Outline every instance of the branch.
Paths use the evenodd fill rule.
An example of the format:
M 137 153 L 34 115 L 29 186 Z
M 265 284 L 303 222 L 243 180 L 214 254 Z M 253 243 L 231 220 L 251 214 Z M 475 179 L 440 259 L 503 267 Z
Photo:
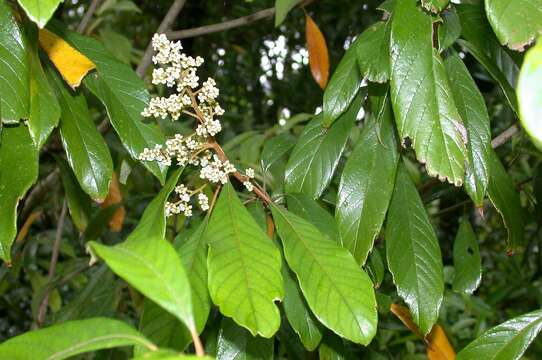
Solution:
M 51 282 L 55 275 L 56 271 L 56 267 L 58 259 L 62 237 L 63 226 L 66 217 L 67 209 L 67 203 L 66 198 L 63 202 L 61 213 L 58 221 L 55 240 L 53 246 L 50 264 L 48 275 L 48 281 Z M 37 323 L 40 327 L 44 322 L 45 317 L 49 299 L 49 292 L 47 292 L 44 297 L 40 305 L 38 314 Z
M 515 124 L 510 127 L 497 136 L 492 140 L 491 144 L 494 149 L 504 144 L 520 131 L 519 126 Z
M 95 12 L 103 0 L 93 0 L 83 18 L 79 25 L 78 24 L 77 31 L 79 33 L 85 33 L 92 18 Z
M 275 7 L 274 7 L 256 12 L 250 15 L 227 21 L 220 23 L 204 26 L 188 29 L 168 32 L 167 35 L 170 40 L 175 40 L 194 37 L 223 31 L 247 25 L 262 19 L 265 19 L 271 17 L 275 14 Z M 311 3 L 316 0 L 307 0 L 298 5 L 298 7 L 303 7 Z
M 26 197 L 21 211 L 19 217 L 25 219 L 26 219 L 33 209 L 36 202 L 40 200 L 42 197 L 53 185 L 57 184 L 59 175 L 59 171 L 58 167 L 48 175 L 35 186 L 31 190 Z
M 176 18 L 184 6 L 187 0 L 175 0 L 168 11 L 158 28 L 156 33 L 164 33 L 168 31 L 171 27 Z M 141 78 L 145 73 L 152 60 L 153 49 L 151 42 L 147 47 L 139 65 L 138 66 L 136 72 Z

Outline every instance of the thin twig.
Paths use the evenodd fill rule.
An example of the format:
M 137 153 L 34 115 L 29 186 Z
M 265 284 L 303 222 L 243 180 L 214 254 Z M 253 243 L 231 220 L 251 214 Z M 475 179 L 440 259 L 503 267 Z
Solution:
M 58 168 L 54 170 L 42 180 L 36 184 L 28 194 L 25 199 L 24 204 L 20 213 L 19 217 L 24 219 L 28 217 L 28 216 L 34 208 L 35 203 L 40 200 L 45 193 L 54 185 L 58 182 L 59 173 L 60 173 Z
M 63 227 L 67 212 L 67 203 L 66 198 L 63 202 L 61 213 L 58 221 L 55 240 L 53 245 L 48 275 L 48 282 L 51 282 L 55 275 L 58 259 L 62 237 Z M 39 326 L 43 325 L 47 309 L 49 298 L 49 292 L 47 292 L 44 297 L 40 305 L 38 315 L 37 321 L 37 325 Z
M 173 23 L 184 6 L 187 0 L 175 0 L 168 11 L 158 28 L 156 33 L 164 33 L 168 31 L 171 27 Z M 138 66 L 136 72 L 142 78 L 151 62 L 153 51 L 152 45 L 150 42 L 147 47 L 139 65 Z
M 77 28 L 77 32 L 81 33 L 85 33 L 95 12 L 103 0 L 93 0 L 84 16 L 82 20 L 79 24 Z
M 247 25 L 260 20 L 272 17 L 275 13 L 275 7 L 271 7 L 254 13 L 249 15 L 215 24 L 188 29 L 173 31 L 167 33 L 169 39 L 175 40 L 194 37 L 228 30 Z M 301 3 L 299 7 L 305 6 L 316 0 L 308 0 Z
M 518 125 L 514 124 L 493 139 L 491 144 L 494 149 L 504 144 L 520 131 Z

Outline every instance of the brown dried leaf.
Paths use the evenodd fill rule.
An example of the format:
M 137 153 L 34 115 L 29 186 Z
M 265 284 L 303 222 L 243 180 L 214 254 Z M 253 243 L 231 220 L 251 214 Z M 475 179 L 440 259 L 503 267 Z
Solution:
M 309 15 L 306 15 L 306 40 L 308 48 L 310 66 L 313 77 L 322 89 L 325 89 L 329 78 L 329 56 L 325 38 L 320 29 Z
M 435 324 L 426 339 L 427 341 L 427 347 L 426 349 L 429 360 L 455 360 L 456 356 L 455 352 L 448 339 L 443 329 L 439 324 Z
M 104 201 L 100 206 L 103 208 L 113 205 L 120 204 L 120 205 L 115 212 L 111 218 L 109 225 L 110 229 L 115 232 L 120 232 L 122 229 L 125 216 L 125 209 L 122 205 L 122 200 L 123 200 L 118 179 L 117 173 L 113 172 L 108 195 Z
M 26 236 L 27 236 L 30 226 L 42 215 L 43 211 L 42 210 L 39 210 L 32 212 L 25 221 L 18 234 L 16 238 L 16 242 L 18 242 L 23 241 Z

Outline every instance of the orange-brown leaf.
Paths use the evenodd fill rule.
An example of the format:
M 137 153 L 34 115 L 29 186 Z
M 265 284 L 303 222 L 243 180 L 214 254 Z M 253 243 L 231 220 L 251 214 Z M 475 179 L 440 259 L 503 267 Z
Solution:
M 53 33 L 45 29 L 39 29 L 39 44 L 46 53 L 66 82 L 74 89 L 78 87 L 85 76 L 90 70 L 95 69 L 95 64 L 89 59 L 70 45 L 64 40 Z
M 18 234 L 17 233 L 16 242 L 19 242 L 23 240 L 27 235 L 30 227 L 42 214 L 42 210 L 39 210 L 32 212 L 25 221 Z
M 455 352 L 446 335 L 443 329 L 439 324 L 435 324 L 426 339 L 427 341 L 427 353 L 429 360 L 455 360 L 456 356 Z
M 120 190 L 120 186 L 116 172 L 113 172 L 108 195 L 104 201 L 100 206 L 103 208 L 113 205 L 122 204 L 122 194 Z M 120 205 L 116 210 L 111 219 L 109 223 L 109 226 L 112 231 L 118 232 L 122 230 L 124 220 L 125 216 L 125 210 L 124 206 Z
M 402 305 L 393 303 L 390 309 L 392 313 L 400 319 L 403 324 L 417 336 L 422 339 L 424 338 L 416 324 L 414 322 L 408 308 Z
M 310 68 L 313 77 L 322 89 L 325 89 L 329 76 L 329 56 L 325 38 L 319 28 L 310 16 L 306 14 L 306 40 L 308 48 Z

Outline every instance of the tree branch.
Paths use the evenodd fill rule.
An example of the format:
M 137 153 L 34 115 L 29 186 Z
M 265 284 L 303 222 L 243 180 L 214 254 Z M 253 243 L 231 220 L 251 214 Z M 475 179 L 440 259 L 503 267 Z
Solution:
M 168 31 L 171 27 L 176 18 L 184 6 L 187 0 L 175 0 L 168 11 L 155 33 L 164 33 Z M 143 77 L 152 59 L 153 50 L 151 42 L 147 47 L 139 65 L 138 66 L 136 71 L 139 76 Z
M 515 124 L 510 127 L 497 136 L 492 140 L 491 144 L 494 149 L 504 144 L 520 131 L 520 130 L 517 124 Z
M 48 282 L 51 282 L 55 275 L 56 270 L 62 237 L 63 228 L 67 212 L 67 201 L 68 200 L 64 199 L 60 216 L 58 221 L 56 233 L 55 241 L 53 245 L 50 264 L 48 275 Z M 49 292 L 47 292 L 44 297 L 40 304 L 37 321 L 38 326 L 43 325 L 45 317 L 49 299 Z
M 77 28 L 77 32 L 81 33 L 85 33 L 95 12 L 103 0 L 93 0 L 83 18 Z
M 245 16 L 232 20 L 227 21 L 220 23 L 183 30 L 173 31 L 167 33 L 169 40 L 175 40 L 194 37 L 223 31 L 247 25 L 262 19 L 265 19 L 271 17 L 275 14 L 275 7 L 274 7 L 256 12 L 250 15 Z M 307 0 L 298 5 L 300 7 L 306 6 L 316 0 Z

